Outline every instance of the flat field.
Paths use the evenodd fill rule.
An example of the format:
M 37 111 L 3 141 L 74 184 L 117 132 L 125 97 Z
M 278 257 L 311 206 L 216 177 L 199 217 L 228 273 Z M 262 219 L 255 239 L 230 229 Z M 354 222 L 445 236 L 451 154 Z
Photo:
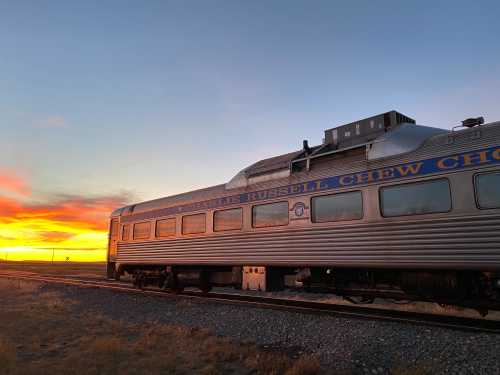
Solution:
M 136 322 L 117 320 L 80 306 L 78 299 L 68 298 L 40 283 L 0 279 L 0 374 L 31 374 L 209 374 L 315 374 L 320 372 L 318 361 L 311 357 L 292 358 L 280 352 L 268 352 L 250 344 L 239 344 L 228 339 L 215 336 L 210 331 L 176 324 L 172 325 L 155 322 Z
M 54 262 L 20 261 L 0 261 L 0 271 L 4 270 L 35 273 L 45 275 L 68 275 L 85 277 L 102 278 L 106 276 L 106 263 L 102 262 L 90 263 L 92 262 L 84 262 L 80 263 L 74 262 Z

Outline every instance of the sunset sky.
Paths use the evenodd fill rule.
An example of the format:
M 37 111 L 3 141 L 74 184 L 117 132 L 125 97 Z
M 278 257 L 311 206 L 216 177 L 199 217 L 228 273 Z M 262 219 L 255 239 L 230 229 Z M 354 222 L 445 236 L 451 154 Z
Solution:
M 498 24 L 500 1 L 349 1 L 160 1 L 0 1 L 0 259 L 51 259 L 53 247 L 58 260 L 104 260 L 108 214 L 117 206 L 225 182 L 251 162 L 300 148 L 303 138 L 318 145 L 326 128 L 394 109 L 416 119 L 418 123 L 450 129 L 466 117 L 483 116 L 489 121 L 500 120 L 500 31 Z

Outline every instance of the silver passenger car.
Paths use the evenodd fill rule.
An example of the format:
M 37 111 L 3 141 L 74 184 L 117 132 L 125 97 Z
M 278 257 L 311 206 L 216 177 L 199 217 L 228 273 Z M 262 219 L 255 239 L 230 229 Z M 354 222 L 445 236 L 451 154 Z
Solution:
M 246 168 L 225 184 L 120 208 L 111 214 L 108 262 L 108 275 L 118 277 L 125 272 L 132 273 L 138 287 L 150 283 L 176 290 L 193 284 L 207 291 L 214 285 L 231 285 L 244 288 L 279 289 L 286 285 L 309 288 L 320 287 L 345 296 L 409 298 L 472 306 L 484 309 L 493 308 L 500 303 L 500 123 L 481 124 L 480 119 L 470 119 L 461 130 L 451 131 L 418 125 L 410 118 L 393 111 L 325 131 L 324 144 L 310 147 L 305 140 L 301 150 L 260 161 Z

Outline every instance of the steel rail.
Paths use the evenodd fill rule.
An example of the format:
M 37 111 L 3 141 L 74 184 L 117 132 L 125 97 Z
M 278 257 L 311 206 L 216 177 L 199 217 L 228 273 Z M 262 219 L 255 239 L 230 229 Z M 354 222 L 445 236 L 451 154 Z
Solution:
M 0 278 L 23 280 L 62 284 L 80 287 L 112 290 L 119 292 L 158 296 L 177 299 L 190 299 L 263 308 L 301 313 L 319 314 L 337 317 L 393 322 L 423 326 L 429 326 L 456 330 L 500 334 L 500 321 L 476 318 L 418 312 L 412 312 L 390 309 L 369 307 L 356 305 L 343 305 L 310 301 L 245 295 L 236 293 L 222 293 L 214 292 L 206 293 L 187 291 L 175 294 L 153 289 L 138 289 L 125 282 L 105 280 L 92 280 L 66 276 L 22 274 L 0 272 Z

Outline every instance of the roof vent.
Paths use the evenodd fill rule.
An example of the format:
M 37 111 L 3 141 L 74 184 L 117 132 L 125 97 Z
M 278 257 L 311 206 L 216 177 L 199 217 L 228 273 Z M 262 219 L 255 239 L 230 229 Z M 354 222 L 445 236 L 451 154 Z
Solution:
M 306 156 L 307 155 L 311 153 L 311 149 L 309 145 L 308 144 L 308 140 L 303 140 L 303 150 Z
M 395 111 L 391 111 L 386 113 L 385 113 L 327 130 L 325 130 L 325 144 L 329 144 L 339 149 L 365 144 L 391 129 L 403 123 L 415 124 L 415 120 Z
M 376 138 L 380 135 L 400 124 L 405 123 L 415 124 L 415 120 L 395 111 L 390 111 L 379 115 L 367 118 L 331 129 L 325 130 L 325 144 L 331 144 L 338 148 L 345 148 L 364 144 Z
M 415 124 L 415 120 L 400 113 L 395 111 L 390 111 L 379 115 L 367 118 L 331 129 L 325 130 L 325 143 L 330 144 L 338 148 L 345 148 L 364 144 L 378 137 L 378 136 L 399 125 L 405 123 Z
M 462 126 L 465 127 L 470 128 L 484 124 L 484 118 L 482 117 L 479 117 L 475 118 L 469 118 L 463 121 L 462 122 Z
M 403 124 L 411 127 L 415 126 L 415 120 L 395 111 L 391 111 L 382 114 L 337 127 L 331 129 L 325 130 L 325 137 L 322 145 L 310 148 L 304 140 L 303 149 L 295 158 L 290 161 L 290 171 L 294 172 L 302 170 L 310 170 L 311 166 L 312 160 L 346 152 L 352 150 L 351 155 L 360 155 L 360 151 L 365 155 L 366 146 L 371 144 L 376 139 L 383 135 L 390 130 L 393 130 Z

